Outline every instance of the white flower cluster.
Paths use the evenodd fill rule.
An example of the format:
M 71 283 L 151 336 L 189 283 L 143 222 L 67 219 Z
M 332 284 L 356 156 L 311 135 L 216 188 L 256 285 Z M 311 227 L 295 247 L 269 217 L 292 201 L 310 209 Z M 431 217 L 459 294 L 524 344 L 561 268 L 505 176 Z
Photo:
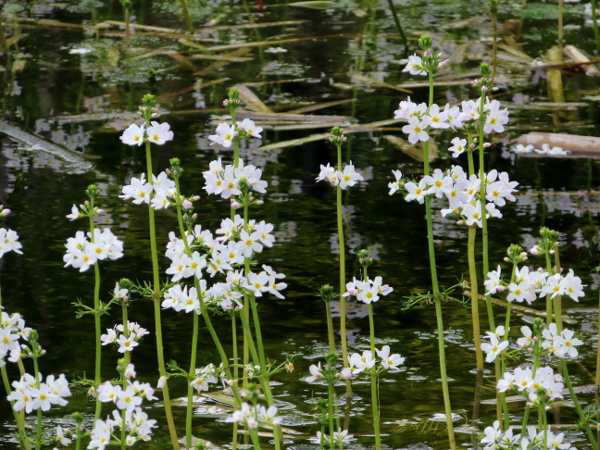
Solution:
M 364 181 L 363 177 L 355 168 L 351 160 L 349 164 L 344 166 L 343 171 L 336 170 L 335 168 L 331 167 L 329 163 L 325 166 L 321 165 L 319 176 L 315 178 L 317 182 L 325 180 L 333 186 L 339 186 L 344 190 L 348 187 L 352 187 L 359 182 Z
M 511 148 L 511 151 L 517 154 L 526 154 L 535 153 L 543 155 L 552 156 L 565 156 L 571 153 L 570 151 L 562 149 L 561 147 L 554 147 L 550 148 L 549 144 L 543 143 L 541 149 L 536 149 L 533 145 L 529 145 L 525 146 L 521 144 L 516 145 L 515 147 Z
M 342 447 L 350 443 L 355 440 L 354 435 L 348 434 L 348 430 L 339 430 L 333 433 L 334 443 L 337 446 Z M 321 432 L 317 430 L 316 437 L 310 438 L 310 441 L 314 444 L 320 445 L 322 440 L 324 442 L 329 442 L 329 436 L 325 434 L 321 434 Z
M 3 311 L 1 313 L 2 321 L 0 324 L 0 367 L 7 365 L 5 360 L 8 354 L 8 361 L 12 362 L 16 362 L 20 359 L 21 353 L 21 347 L 19 343 L 20 338 L 27 340 L 31 331 L 31 328 L 25 327 L 25 323 L 20 314 L 16 313 L 10 315 Z
M 220 375 L 220 371 L 212 363 L 202 368 L 195 368 L 195 378 L 190 384 L 197 392 L 208 391 L 210 383 L 218 383 L 218 376 Z
M 260 273 L 248 272 L 245 277 L 241 271 L 236 271 L 237 267 L 243 264 L 246 258 L 250 258 L 263 250 L 264 246 L 272 247 L 275 239 L 272 233 L 274 225 L 261 221 L 249 220 L 245 230 L 243 220 L 238 214 L 232 219 L 223 219 L 215 237 L 209 230 L 202 230 L 201 225 L 196 225 L 192 233 L 185 237 L 192 251 L 191 257 L 187 252 L 185 242 L 170 232 L 166 255 L 172 262 L 166 273 L 172 276 L 173 283 L 194 276 L 199 280 L 204 302 L 217 303 L 224 310 L 241 307 L 239 300 L 248 290 L 256 297 L 260 297 L 267 292 L 279 298 L 284 298 L 280 291 L 288 286 L 279 280 L 285 276 L 276 272 L 269 266 L 263 265 Z M 175 285 L 167 291 L 161 307 L 200 314 L 200 303 L 197 290 L 193 287 L 189 288 Z M 226 275 L 226 281 L 213 284 L 209 289 L 203 277 L 203 270 L 207 271 L 211 278 L 220 273 Z M 204 250 L 208 254 L 200 254 Z
M 63 258 L 66 267 L 71 266 L 83 272 L 98 261 L 107 259 L 114 260 L 121 258 L 123 255 L 123 242 L 116 237 L 108 227 L 102 230 L 95 228 L 92 241 L 92 234 L 89 232 L 78 231 L 73 239 L 69 237 L 65 246 L 67 250 Z
M 214 143 L 219 144 L 227 148 L 231 146 L 235 138 L 241 134 L 257 138 L 261 138 L 260 134 L 264 128 L 257 127 L 251 119 L 245 118 L 242 122 L 236 125 L 224 123 L 220 123 L 217 127 L 214 135 L 209 135 L 208 139 Z
M 135 145 L 140 146 L 145 140 L 145 138 L 150 142 L 161 145 L 168 141 L 172 140 L 174 135 L 170 129 L 170 125 L 167 123 L 159 123 L 153 120 L 150 127 L 146 128 L 144 123 L 140 126 L 132 123 L 123 133 L 120 137 L 120 140 L 127 145 Z
M 409 100 L 400 102 L 399 109 L 394 112 L 394 118 L 407 120 L 408 124 L 403 127 L 403 132 L 408 135 L 408 139 L 411 144 L 429 141 L 429 129 L 457 129 L 462 127 L 464 123 L 473 123 L 480 119 L 480 107 L 481 99 L 463 101 L 461 109 L 457 106 L 450 107 L 447 103 L 443 110 L 436 103 L 429 107 L 424 103 L 417 104 Z M 504 127 L 508 122 L 508 109 L 500 109 L 500 103 L 496 100 L 489 101 L 489 98 L 483 106 L 485 120 L 483 132 L 487 134 L 493 132 L 500 133 L 504 131 Z M 465 150 L 466 140 L 458 141 L 463 143 L 461 148 L 456 147 L 456 143 L 453 139 L 453 156 L 457 157 Z
M 0 259 L 6 253 L 13 251 L 16 253 L 22 254 L 21 250 L 22 244 L 18 240 L 19 238 L 18 233 L 10 229 L 0 228 Z
M 457 214 L 467 226 L 476 225 L 482 227 L 482 212 L 479 197 L 482 180 L 475 173 L 468 178 L 461 166 L 452 166 L 448 171 L 444 172 L 440 169 L 435 169 L 433 173 L 424 177 L 417 183 L 411 181 L 403 183 L 402 174 L 399 170 L 393 171 L 396 181 L 389 183 L 391 196 L 403 187 L 407 193 L 405 200 L 410 201 L 416 200 L 423 205 L 426 195 L 432 195 L 439 199 L 445 199 L 448 203 L 448 208 L 441 208 L 441 213 L 444 217 L 450 214 Z M 503 217 L 498 208 L 504 206 L 507 201 L 516 201 L 514 194 L 518 182 L 510 181 L 506 172 L 499 173 L 494 169 L 485 175 L 485 182 L 486 217 Z
M 379 359 L 375 358 L 370 350 L 363 351 L 362 355 L 358 353 L 354 353 L 348 357 L 349 367 L 351 376 L 355 376 L 364 371 L 368 371 L 374 367 L 378 362 L 382 370 L 394 370 L 398 368 L 398 366 L 404 363 L 405 358 L 398 354 L 390 354 L 390 347 L 386 345 L 380 350 L 376 349 L 376 352 Z M 342 371 L 342 375 L 345 379 L 348 374 Z
M 124 333 L 124 328 L 123 324 L 117 324 L 113 329 L 108 329 L 106 334 L 101 335 L 101 339 L 102 345 L 115 344 L 119 345 L 118 352 L 123 353 L 131 351 L 135 348 L 143 337 L 150 333 L 135 322 L 128 322 L 128 329 L 129 335 L 127 338 Z
M 68 402 L 62 397 L 67 397 L 71 395 L 68 383 L 63 373 L 57 378 L 53 375 L 49 375 L 45 382 L 39 381 L 43 379 L 41 372 L 37 378 L 31 375 L 26 373 L 17 381 L 13 381 L 12 385 L 14 389 L 6 398 L 10 401 L 14 401 L 14 410 L 19 411 L 24 409 L 26 413 L 40 409 L 47 412 L 53 405 L 65 406 Z
M 176 193 L 175 182 L 163 171 L 158 176 L 152 175 L 153 183 L 146 182 L 144 173 L 141 174 L 139 178 L 132 177 L 129 185 L 122 186 L 122 194 L 118 197 L 125 200 L 132 199 L 133 203 L 138 205 L 143 203 L 150 204 L 156 210 L 169 208 L 172 199 Z
M 486 362 L 493 362 L 500 353 L 508 347 L 509 343 L 507 340 L 500 342 L 500 338 L 503 338 L 505 335 L 505 326 L 498 326 L 494 332 L 486 332 L 487 336 L 491 341 L 488 343 L 481 344 L 481 348 L 486 354 Z
M 373 280 L 369 279 L 365 281 L 354 279 L 346 284 L 347 291 L 342 295 L 343 297 L 356 296 L 357 300 L 361 301 L 367 304 L 378 301 L 380 297 L 380 295 L 385 296 L 393 292 L 393 288 L 386 284 L 383 284 L 382 277 L 378 276 Z
M 584 344 L 580 339 L 576 338 L 574 331 L 566 328 L 562 330 L 559 334 L 555 323 L 551 323 L 548 327 L 542 331 L 542 336 L 545 340 L 541 342 L 542 348 L 560 358 L 570 357 L 573 358 L 578 356 L 577 346 Z
M 532 426 L 527 426 L 527 435 L 514 434 L 512 427 L 505 431 L 501 430 L 499 421 L 495 421 L 493 425 L 488 427 L 484 430 L 484 437 L 480 440 L 484 450 L 515 449 L 530 450 L 539 450 L 558 449 L 565 450 L 574 449 L 569 442 L 564 439 L 564 433 L 554 434 L 551 430 L 543 431 L 538 431 L 536 427 Z
M 520 367 L 515 368 L 513 372 L 507 371 L 504 375 L 498 382 L 497 387 L 500 392 L 506 392 L 513 389 L 526 395 L 531 403 L 542 401 L 552 401 L 563 398 L 562 391 L 564 387 L 561 374 L 555 374 L 551 367 L 545 366 L 537 369 L 534 373 L 531 367 L 520 368 Z M 540 398 L 540 389 L 544 389 L 546 398 Z
M 268 408 L 258 405 L 252 406 L 245 402 L 241 404 L 241 409 L 234 411 L 233 415 L 226 418 L 225 421 L 233 423 L 234 422 L 244 425 L 251 429 L 255 429 L 261 426 L 265 426 L 272 427 L 281 425 L 281 419 L 275 415 L 279 412 L 276 407 L 272 406 Z
M 113 402 L 117 407 L 106 420 L 97 420 L 91 433 L 91 440 L 87 448 L 89 449 L 96 448 L 100 450 L 104 450 L 109 443 L 115 430 L 125 427 L 126 437 L 125 445 L 130 446 L 139 441 L 147 441 L 151 440 L 152 428 L 156 428 L 156 420 L 150 419 L 140 406 L 143 400 L 157 400 L 152 387 L 147 383 L 132 382 L 128 380 L 136 376 L 134 367 L 130 364 L 123 373 L 128 381 L 127 385 L 124 389 L 120 384 L 114 385 L 107 381 L 98 387 L 97 394 L 100 401 L 106 403 Z M 122 410 L 125 410 L 125 423 L 122 421 Z
M 507 296 L 506 300 L 510 302 L 515 301 L 521 303 L 525 301 L 530 305 L 539 297 L 541 298 L 549 295 L 553 298 L 564 295 L 571 297 L 574 301 L 578 301 L 584 294 L 583 288 L 585 287 L 579 277 L 575 276 L 571 268 L 564 277 L 559 273 L 550 275 L 540 267 L 538 270 L 532 270 L 527 266 L 515 269 L 514 281 L 507 286 L 509 292 Z M 497 270 L 489 272 L 486 280 L 484 284 L 487 296 L 504 290 L 506 285 L 501 279 L 501 269 L 499 265 Z
M 208 194 L 220 195 L 224 199 L 241 196 L 242 192 L 240 184 L 244 182 L 251 190 L 262 194 L 266 193 L 267 182 L 261 180 L 262 170 L 252 165 L 244 165 L 243 159 L 239 159 L 238 167 L 236 168 L 232 165 L 223 166 L 220 158 L 210 162 L 208 171 L 203 172 L 205 183 L 204 188 Z

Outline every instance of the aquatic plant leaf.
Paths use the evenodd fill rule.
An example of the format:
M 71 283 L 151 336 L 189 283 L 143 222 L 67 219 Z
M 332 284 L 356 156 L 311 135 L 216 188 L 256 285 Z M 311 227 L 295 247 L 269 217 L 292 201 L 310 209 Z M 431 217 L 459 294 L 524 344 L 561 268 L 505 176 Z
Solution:
M 526 6 L 522 11 L 522 17 L 526 19 L 550 19 L 554 20 L 558 19 L 558 6 L 555 4 L 546 3 L 528 2 Z
M 318 0 L 320 1 L 307 1 L 290 3 L 289 6 L 295 6 L 309 8 L 313 9 L 324 10 L 329 9 L 333 7 L 339 7 L 342 5 L 338 2 L 328 1 L 324 1 Z

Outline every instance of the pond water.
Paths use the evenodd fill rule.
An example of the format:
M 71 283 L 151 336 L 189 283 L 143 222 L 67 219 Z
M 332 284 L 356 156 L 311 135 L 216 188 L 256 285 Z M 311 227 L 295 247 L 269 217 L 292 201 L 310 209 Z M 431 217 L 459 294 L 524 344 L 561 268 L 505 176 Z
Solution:
M 261 139 L 241 149 L 244 160 L 260 167 L 269 186 L 263 207 L 252 210 L 255 218 L 275 224 L 277 244 L 262 254 L 263 261 L 286 276 L 285 300 L 263 298 L 259 304 L 267 356 L 279 362 L 293 356 L 295 372 L 279 374 L 274 392 L 286 425 L 305 434 L 288 445 L 303 449 L 319 428 L 313 416 L 315 398 L 326 395 L 325 385 L 307 383 L 308 368 L 327 354 L 325 307 L 316 294 L 321 284 L 338 282 L 334 189 L 315 181 L 320 165 L 335 161 L 335 148 L 323 139 L 286 147 L 275 144 L 328 131 L 332 125 L 367 124 L 364 131 L 351 134 L 343 156 L 363 171 L 365 182 L 344 194 L 349 278 L 359 275 L 355 251 L 368 246 L 377 258 L 369 273 L 381 276 L 395 291 L 374 305 L 377 346 L 387 344 L 407 359 L 401 371 L 384 375 L 380 387 L 383 442 L 391 448 L 407 448 L 418 444 L 447 449 L 445 425 L 429 419 L 443 411 L 433 306 L 404 310 L 402 300 L 412 292 L 427 293 L 430 285 L 423 206 L 388 195 L 392 168 L 417 177 L 423 164 L 398 149 L 389 135 L 403 137 L 401 121 L 382 127 L 370 124 L 392 118 L 400 100 L 427 101 L 424 79 L 404 74 L 405 57 L 417 50 L 417 37 L 426 32 L 451 63 L 436 76 L 435 101 L 443 105 L 477 97 L 469 82 L 479 76 L 479 63 L 490 60 L 492 36 L 486 1 L 395 1 L 408 42 L 407 52 L 386 1 L 344 1 L 322 9 L 266 0 L 257 2 L 189 0 L 195 33 L 186 32 L 179 1 L 133 1 L 130 42 L 127 46 L 120 1 L 61 3 L 39 1 L 4 2 L 2 22 L 6 51 L 1 55 L 2 111 L 0 202 L 13 211 L 0 225 L 18 231 L 24 255 L 6 254 L 0 261 L 3 305 L 8 312 L 21 312 L 30 326 L 38 330 L 47 355 L 41 360 L 42 373 L 63 373 L 70 379 L 94 372 L 93 324 L 91 318 L 76 319 L 71 302 L 92 300 L 93 274 L 63 267 L 64 243 L 85 225 L 65 219 L 73 204 L 83 203 L 86 186 L 95 182 L 102 192 L 98 202 L 107 212 L 102 219 L 126 245 L 124 258 L 102 265 L 102 295 L 108 297 L 118 278 L 151 280 L 146 210 L 118 199 L 122 186 L 146 169 L 142 148 L 123 146 L 119 138 L 146 92 L 155 94 L 176 137 L 156 153 L 155 173 L 166 168 L 171 157 L 179 157 L 185 170 L 181 190 L 203 196 L 196 208 L 203 226 L 214 230 L 229 213 L 229 202 L 204 195 L 202 174 L 214 158 L 231 159 L 231 152 L 210 144 L 207 138 L 226 111 L 221 105 L 232 85 L 244 85 L 272 111 L 271 115 L 253 115 L 265 129 Z M 579 304 L 565 300 L 566 314 L 585 343 L 579 365 L 573 365 L 575 384 L 590 384 L 595 367 L 599 278 L 591 273 L 598 264 L 600 192 L 596 184 L 600 167 L 594 158 L 525 158 L 509 152 L 518 137 L 531 131 L 595 135 L 598 129 L 598 77 L 563 72 L 560 90 L 539 67 L 556 40 L 556 4 L 536 3 L 527 6 L 500 4 L 497 91 L 493 96 L 510 109 L 510 126 L 493 140 L 485 163 L 519 182 L 517 202 L 503 208 L 504 219 L 490 222 L 491 266 L 499 264 L 511 242 L 530 248 L 543 225 L 561 231 L 561 257 L 564 268 L 573 268 L 588 287 Z M 470 422 L 475 380 L 470 310 L 454 302 L 443 305 L 451 396 L 454 411 L 464 416 L 456 422 L 460 446 L 476 445 Z M 467 273 L 466 228 L 438 218 L 434 224 L 440 281 L 446 287 L 457 283 Z M 192 324 L 187 315 L 164 312 L 164 350 L 167 359 L 187 364 Z M 596 55 L 593 32 L 582 2 L 565 5 L 564 42 Z M 356 383 L 349 429 L 365 447 L 373 444 L 368 384 Z M 348 311 L 348 335 L 352 352 L 369 348 L 366 305 L 355 304 Z M 195 434 L 223 446 L 231 440 L 230 425 L 200 415 L 194 420 Z M 133 355 L 140 378 L 156 383 L 155 342 L 148 336 Z M 32 147 L 32 134 L 78 153 L 74 163 Z M 433 168 L 466 163 L 447 154 L 451 133 L 441 131 L 436 137 L 440 151 Z M 159 249 L 177 224 L 174 212 L 157 212 Z M 54 416 L 59 423 L 68 423 L 71 411 L 93 409 L 82 392 Z M 7 448 L 14 428 L 8 404 L 2 399 L 0 447 Z M 152 332 L 153 314 L 150 303 L 136 302 L 129 314 Z M 200 329 L 200 365 L 219 359 L 206 329 Z M 304 114 L 304 107 L 328 103 L 307 113 L 326 116 L 314 124 L 272 113 Z M 105 351 L 103 377 L 115 377 L 116 353 Z M 488 364 L 483 398 L 493 399 L 492 365 Z M 495 405 L 482 405 L 483 425 L 494 421 Z M 229 322 L 216 319 L 217 331 L 229 345 Z M 167 430 L 162 427 L 153 446 L 168 447 Z M 513 319 L 514 331 L 532 317 L 517 314 Z M 175 408 L 176 420 L 183 428 L 185 408 Z M 560 418 L 566 424 L 577 420 L 568 408 Z M 587 448 L 582 434 L 569 437 L 580 448 Z M 186 386 L 173 384 L 174 396 L 184 396 Z M 119 318 L 104 316 L 103 325 L 112 326 Z M 156 408 L 150 413 L 160 420 L 163 410 Z

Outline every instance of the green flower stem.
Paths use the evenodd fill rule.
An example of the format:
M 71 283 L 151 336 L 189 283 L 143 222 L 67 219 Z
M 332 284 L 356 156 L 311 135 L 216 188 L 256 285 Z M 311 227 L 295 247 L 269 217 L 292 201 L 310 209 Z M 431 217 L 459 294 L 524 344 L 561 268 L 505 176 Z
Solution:
M 340 332 L 342 355 L 342 363 L 344 368 L 349 367 L 347 342 L 346 327 L 346 297 L 341 296 L 345 289 L 346 282 L 345 255 L 345 243 L 342 212 L 342 190 L 339 184 L 336 188 L 336 202 L 337 224 L 339 251 L 339 269 L 340 315 Z M 342 172 L 342 154 L 341 143 L 336 143 L 337 153 L 337 162 L 338 170 Z M 351 380 L 346 380 L 346 394 L 349 398 L 352 394 Z
M 553 300 L 550 294 L 546 294 L 546 323 L 548 324 L 552 323 L 554 309 L 553 306 Z M 549 275 L 549 276 L 554 274 L 554 270 L 553 270 L 549 254 L 547 253 L 545 254 L 546 264 L 546 269 Z M 561 320 L 560 328 L 562 329 L 562 322 Z M 560 324 L 557 324 L 557 328 L 558 326 Z
M 444 336 L 444 330 L 440 292 L 438 283 L 433 236 L 433 223 L 430 197 L 425 195 L 425 201 L 428 243 L 428 250 L 431 278 L 436 314 L 440 370 L 442 382 L 442 389 L 449 442 L 451 450 L 456 450 L 456 444 L 453 425 L 446 368 L 446 362 Z M 429 140 L 424 143 L 424 175 L 429 175 L 430 171 L 429 162 Z M 433 103 L 433 76 L 432 72 L 428 72 L 429 84 L 429 108 Z
M 492 32 L 492 67 L 491 80 L 493 81 L 495 77 L 497 70 L 497 59 L 498 47 L 497 40 L 498 34 L 497 29 L 498 25 L 497 21 L 498 5 L 498 0 L 489 0 L 490 9 L 490 13 Z
M 334 449 L 335 444 L 334 443 L 334 396 L 333 381 L 330 379 L 328 379 L 328 404 L 329 434 L 330 448 Z M 322 426 L 321 445 L 323 442 L 324 430 L 324 426 Z
M 486 180 L 484 153 L 484 128 L 485 122 L 484 107 L 486 95 L 482 92 L 479 108 L 479 135 L 478 139 L 479 161 L 479 177 L 481 181 L 480 188 L 480 197 L 482 216 L 482 258 L 483 280 L 486 281 L 489 271 L 489 238 L 485 198 L 486 198 L 486 189 L 487 183 L 483 180 Z M 486 307 L 491 331 L 496 329 L 492 303 L 491 294 L 485 296 L 486 302 Z
M 596 0 L 591 0 L 592 18 L 592 23 L 597 51 L 600 51 L 600 34 L 598 26 L 597 9 L 597 4 Z
M 263 372 L 268 368 L 263 345 L 262 335 L 257 307 L 256 300 L 254 295 L 249 295 L 249 300 L 256 337 L 256 344 L 258 356 L 258 360 Z M 267 373 L 261 377 L 262 388 L 269 406 L 273 406 L 274 404 L 270 384 L 270 375 Z M 279 450 L 282 439 L 280 427 L 274 425 L 275 448 Z M 247 228 L 248 222 L 248 205 L 246 201 L 244 204 L 244 228 Z M 245 258 L 245 271 L 246 275 L 251 272 L 249 258 Z M 250 333 L 248 333 L 250 346 L 255 346 Z M 250 332 L 249 324 L 244 324 L 247 328 Z
M 186 449 L 192 449 L 192 425 L 194 397 L 194 388 L 190 385 L 195 376 L 197 355 L 197 351 L 199 331 L 199 319 L 198 314 L 192 311 L 193 319 L 193 325 L 191 345 L 190 365 L 188 373 L 187 388 L 186 423 Z M 182 209 L 181 199 L 182 199 L 179 180 L 179 174 L 175 174 L 174 178 L 176 190 L 176 208 L 180 235 L 184 243 L 186 253 L 191 257 L 193 252 L 187 239 L 187 234 L 185 230 Z M 199 298 L 203 296 L 203 293 L 198 278 L 194 275 L 194 285 Z
M 372 403 L 373 423 L 375 435 L 376 450 L 381 450 L 380 421 L 378 399 L 378 391 L 377 387 L 378 383 L 378 375 L 376 365 L 371 370 L 371 397 Z M 372 303 L 368 303 L 368 312 L 370 331 L 370 347 L 373 358 L 375 358 L 375 340 L 374 323 Z M 367 279 L 366 270 L 365 268 L 365 279 Z
M 236 379 L 239 374 L 239 368 L 237 363 L 238 361 L 237 330 L 236 317 L 235 312 L 231 312 L 231 319 L 232 341 L 232 354 L 233 352 L 232 358 L 234 370 L 233 375 Z
M 26 450 L 30 450 L 31 448 L 28 441 L 24 424 L 23 418 L 19 412 L 14 409 L 14 401 L 10 401 L 11 409 L 13 413 L 19 432 L 21 439 L 21 443 Z M 0 368 L 0 372 L 2 377 L 6 395 L 10 395 L 12 391 L 6 368 L 6 365 Z
M 42 409 L 38 407 L 37 411 L 36 430 L 36 443 L 35 441 L 36 450 L 40 450 L 43 436 L 42 423 Z M 35 382 L 36 388 L 40 389 L 39 388 L 41 384 L 37 356 L 37 350 L 32 348 L 32 357 L 34 369 L 35 378 Z M 37 345 L 37 342 L 34 344 Z
M 198 338 L 199 330 L 199 315 L 192 311 L 193 317 L 193 328 L 191 345 L 192 343 L 190 362 L 190 366 L 188 374 L 189 377 L 187 381 L 188 387 L 187 398 L 186 421 L 186 449 L 192 449 L 192 422 L 193 416 L 194 394 L 194 389 L 191 385 L 191 380 L 195 376 Z M 202 295 L 200 292 L 198 295 Z
M 126 338 L 128 338 L 130 334 L 129 326 L 128 321 L 128 309 L 124 301 L 122 304 L 122 313 L 123 333 Z M 121 430 L 121 449 L 125 450 L 126 446 L 126 427 L 122 425 Z M 124 367 L 121 369 L 125 370 L 131 360 L 131 352 L 124 352 Z M 129 381 L 122 375 L 122 386 L 124 391 L 127 387 Z M 126 409 L 122 410 L 121 420 L 124 425 L 126 422 Z
M 96 390 L 99 387 L 102 381 L 101 374 L 101 356 L 102 348 L 100 336 L 102 335 L 101 328 L 100 293 L 101 276 L 100 275 L 99 263 L 98 261 L 93 265 L 94 269 L 94 290 L 93 299 L 95 338 L 95 365 L 94 386 Z M 90 212 L 89 217 L 90 240 L 93 244 L 95 237 L 94 234 L 94 214 Z M 101 403 L 96 395 L 94 420 L 96 421 L 100 418 L 101 410 Z M 94 205 L 95 199 L 92 195 L 90 199 L 89 211 L 94 212 Z
M 555 319 L 558 328 L 562 330 L 563 323 L 562 318 L 562 296 L 559 295 L 555 297 L 554 306 Z M 560 271 L 560 254 L 557 249 L 554 256 L 554 264 L 557 271 Z
M 154 210 L 150 204 L 148 205 L 149 217 L 149 229 L 151 249 L 151 256 L 153 272 L 153 299 L 155 323 L 155 329 L 157 352 L 158 368 L 160 377 L 166 377 L 166 368 L 164 359 L 162 329 L 161 316 L 161 294 L 159 270 L 158 259 Z M 172 412 L 168 383 L 168 379 L 163 386 L 163 400 L 168 427 L 172 446 L 174 450 L 179 450 L 180 446 L 178 440 Z M 147 172 L 148 182 L 152 182 L 152 158 L 150 142 L 146 140 L 145 144 L 146 152 Z M 146 127 L 150 125 L 150 119 L 146 119 Z
M 248 429 L 252 442 L 254 450 L 255 449 L 256 449 L 260 450 L 261 448 L 259 439 L 256 430 L 250 429 Z
M 261 382 L 263 390 L 268 406 L 273 406 L 274 402 L 270 385 L 270 377 L 268 373 L 263 372 L 269 368 L 268 367 L 264 352 L 257 308 L 254 296 L 249 297 L 255 328 L 256 336 L 256 340 L 258 348 L 258 354 L 259 360 L 263 373 L 261 377 Z M 281 431 L 279 426 L 274 426 L 275 448 L 279 449 L 282 438 Z
M 328 332 L 329 349 L 330 353 L 335 352 L 335 342 L 333 326 L 333 320 L 331 308 L 331 302 L 325 302 L 326 310 L 326 317 Z
M 186 25 L 189 31 L 193 33 L 194 32 L 194 28 L 192 20 L 188 9 L 187 2 L 186 0 L 180 0 L 182 8 L 182 11 Z
M 393 0 L 388 0 L 388 4 L 393 16 L 394 21 L 396 28 L 396 29 L 400 35 L 405 46 L 407 45 L 407 38 L 402 27 L 396 11 L 395 6 L 393 2 Z
M 579 416 L 581 423 L 584 427 L 590 443 L 591 443 L 594 450 L 598 450 L 598 444 L 590 427 L 588 419 L 585 414 L 578 400 L 575 392 L 572 385 L 570 378 L 566 361 L 564 358 L 561 358 L 562 376 L 563 374 L 564 381 L 569 391 L 572 401 Z M 563 330 L 558 330 L 559 333 Z
M 479 313 L 479 300 L 477 274 L 475 259 L 475 242 L 477 230 L 477 226 L 470 226 L 468 229 L 468 261 L 470 282 L 471 294 L 471 307 L 473 327 L 473 333 L 476 357 L 476 365 L 477 371 L 483 371 L 484 366 L 483 359 L 483 352 L 481 346 L 480 318 Z

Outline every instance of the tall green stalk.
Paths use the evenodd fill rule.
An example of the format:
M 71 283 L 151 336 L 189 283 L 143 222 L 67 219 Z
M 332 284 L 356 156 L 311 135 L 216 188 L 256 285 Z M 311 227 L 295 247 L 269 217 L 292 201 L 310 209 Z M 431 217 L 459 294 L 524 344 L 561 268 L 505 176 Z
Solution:
M 481 335 L 479 309 L 479 297 L 477 273 L 475 261 L 475 242 L 477 230 L 476 226 L 470 226 L 468 229 L 468 260 L 471 296 L 471 306 L 473 329 L 473 334 L 476 357 L 476 368 L 478 372 L 483 370 L 483 354 L 481 346 Z
M 346 298 L 341 295 L 345 290 L 346 283 L 345 254 L 345 243 L 342 210 L 342 189 L 339 182 L 336 188 L 336 208 L 338 237 L 339 255 L 339 265 L 340 319 L 340 332 L 342 356 L 342 363 L 344 368 L 349 367 L 347 339 L 346 326 Z M 343 170 L 342 165 L 342 148 L 343 137 L 341 128 L 335 127 L 332 131 L 333 136 L 339 138 L 333 140 L 337 151 L 337 170 L 341 172 Z M 346 393 L 347 397 L 351 397 L 352 393 L 351 381 L 346 379 Z
M 451 449 L 456 450 L 456 443 L 453 425 L 446 366 L 443 317 L 442 312 L 441 298 L 437 275 L 437 269 L 435 255 L 433 227 L 433 221 L 430 196 L 425 196 L 425 202 L 429 259 L 432 288 L 436 314 L 438 341 L 438 347 L 441 381 L 449 443 Z M 431 39 L 427 36 L 422 36 L 419 42 L 420 47 L 429 54 L 428 59 L 423 61 L 428 75 L 429 85 L 429 96 L 428 105 L 430 109 L 433 104 L 433 73 L 439 66 L 436 58 L 430 54 L 429 50 L 432 44 Z M 424 141 L 424 155 L 423 172 L 425 176 L 430 175 L 429 154 L 429 141 Z
M 101 282 L 99 264 L 97 262 L 94 266 L 94 285 L 93 308 L 95 335 L 95 366 L 94 385 L 97 390 L 102 381 L 101 374 L 101 361 L 102 343 L 100 338 L 102 333 L 101 326 L 101 319 L 100 302 L 99 298 L 100 294 L 100 284 Z M 86 192 L 90 200 L 89 216 L 90 241 L 94 244 L 94 206 L 95 200 L 98 190 L 95 185 L 91 185 Z M 99 420 L 101 412 L 101 403 L 96 395 L 94 421 Z
M 597 1 L 595 0 L 591 0 L 592 24 L 593 29 L 595 38 L 596 48 L 599 53 L 600 51 L 600 33 L 598 25 L 597 8 Z
M 161 296 L 160 275 L 158 259 L 155 218 L 153 206 L 148 203 L 149 229 L 153 278 L 153 294 L 152 298 L 154 307 L 155 327 L 158 367 L 160 377 L 166 380 L 163 387 L 163 400 L 165 411 L 171 442 L 173 449 L 178 450 L 180 447 L 174 422 L 171 405 L 163 347 L 162 325 L 161 314 Z M 147 94 L 143 99 L 143 103 L 142 116 L 145 120 L 146 129 L 150 126 L 150 120 L 154 112 L 153 109 L 156 103 L 154 96 Z M 151 145 L 149 141 L 145 139 L 146 162 L 148 182 L 152 182 L 153 176 L 153 171 Z

